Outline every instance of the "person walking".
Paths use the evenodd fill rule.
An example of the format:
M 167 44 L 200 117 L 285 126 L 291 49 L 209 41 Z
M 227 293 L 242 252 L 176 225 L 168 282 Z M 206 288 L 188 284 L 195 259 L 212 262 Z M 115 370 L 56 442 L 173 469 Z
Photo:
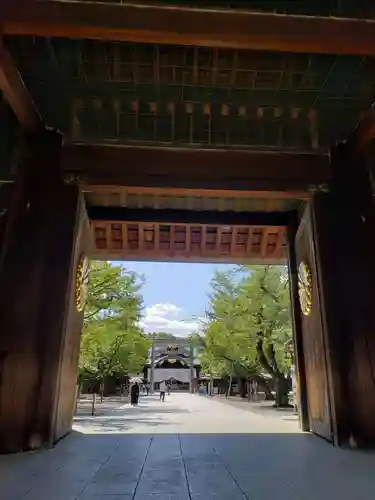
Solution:
M 150 390 L 150 384 L 148 381 L 145 386 L 146 388 L 146 393 L 148 397 Z
M 159 388 L 160 390 L 160 401 L 164 402 L 165 400 L 165 395 L 167 387 L 165 381 L 162 381 L 160 384 Z
M 140 390 L 139 384 L 136 382 L 132 384 L 131 389 L 131 405 L 133 406 L 137 406 L 138 404 L 138 402 Z

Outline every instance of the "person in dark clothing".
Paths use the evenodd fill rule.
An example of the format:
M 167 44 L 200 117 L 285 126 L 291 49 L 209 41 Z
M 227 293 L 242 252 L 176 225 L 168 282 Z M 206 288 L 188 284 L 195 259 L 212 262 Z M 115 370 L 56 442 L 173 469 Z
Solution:
M 167 387 L 165 381 L 161 381 L 159 388 L 160 392 L 160 401 L 164 402 L 165 400 L 165 395 Z
M 131 405 L 133 406 L 137 406 L 138 404 L 138 402 L 140 390 L 139 384 L 136 382 L 132 385 L 131 390 Z

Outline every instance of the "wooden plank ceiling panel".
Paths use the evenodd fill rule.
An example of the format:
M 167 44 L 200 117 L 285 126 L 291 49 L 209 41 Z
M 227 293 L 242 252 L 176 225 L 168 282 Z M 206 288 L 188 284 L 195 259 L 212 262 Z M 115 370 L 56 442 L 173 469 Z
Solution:
M 94 258 L 118 260 L 182 261 L 193 262 L 218 262 L 269 263 L 280 264 L 285 262 L 286 256 L 286 231 L 284 226 L 231 226 L 209 225 L 124 222 L 92 221 L 92 226 L 94 241 Z

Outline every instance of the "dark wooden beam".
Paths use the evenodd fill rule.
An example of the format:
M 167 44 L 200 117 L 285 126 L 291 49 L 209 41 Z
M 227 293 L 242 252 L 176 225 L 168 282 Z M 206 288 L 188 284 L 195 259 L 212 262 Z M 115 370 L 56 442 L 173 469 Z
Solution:
M 43 130 L 43 124 L 39 114 L 17 69 L 12 58 L 0 38 L 0 90 L 6 100 L 9 104 L 24 130 L 28 132 L 35 132 Z
M 89 184 L 90 188 L 108 186 L 137 186 L 163 188 L 197 189 L 269 192 L 285 192 L 289 198 L 292 192 L 296 198 L 306 198 L 306 194 L 316 187 L 329 182 L 330 176 L 329 156 L 324 154 L 256 151 L 208 150 L 168 148 L 122 147 L 77 145 L 66 145 L 62 151 L 61 165 L 66 179 L 75 180 L 84 186 Z
M 83 193 L 92 193 L 108 195 L 118 194 L 121 198 L 122 195 L 129 195 L 167 196 L 181 197 L 232 198 L 242 199 L 255 198 L 260 198 L 264 199 L 265 195 L 265 191 L 243 190 L 238 190 L 234 191 L 229 189 L 203 189 L 181 188 L 130 186 L 105 185 L 101 186 L 97 185 L 84 184 L 83 189 Z M 310 194 L 306 192 L 284 192 L 270 191 L 266 193 L 268 199 L 292 199 L 309 200 Z
M 253 213 L 243 212 L 178 210 L 170 209 L 133 209 L 118 207 L 93 206 L 87 208 L 87 212 L 90 219 L 97 221 L 126 222 L 147 223 L 182 224 L 212 225 L 235 226 L 287 226 L 290 219 L 290 212 L 265 212 Z
M 356 150 L 360 152 L 365 152 L 370 142 L 375 139 L 375 102 L 371 107 L 365 114 L 357 126 L 350 135 L 347 142 L 351 146 Z
M 351 19 L 297 15 L 287 15 L 246 11 L 205 9 L 172 6 L 150 5 L 118 5 L 102 3 L 60 2 L 37 0 L 17 0 L 22 4 L 3 12 L 0 6 L 0 17 L 2 21 L 4 34 L 97 39 L 136 42 L 171 44 L 294 52 L 375 55 L 375 21 L 371 19 Z

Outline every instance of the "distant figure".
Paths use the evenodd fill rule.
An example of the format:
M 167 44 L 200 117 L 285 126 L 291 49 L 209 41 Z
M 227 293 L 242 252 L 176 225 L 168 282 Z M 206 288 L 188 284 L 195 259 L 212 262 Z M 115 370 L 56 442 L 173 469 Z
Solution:
M 159 389 L 160 387 L 160 400 L 164 402 L 165 400 L 165 395 L 167 387 L 165 381 L 162 381 L 160 384 Z
M 150 384 L 148 381 L 145 386 L 147 395 L 148 397 L 150 390 Z
M 138 404 L 138 402 L 140 390 L 139 384 L 136 382 L 131 386 L 131 405 L 133 406 L 137 406 Z

